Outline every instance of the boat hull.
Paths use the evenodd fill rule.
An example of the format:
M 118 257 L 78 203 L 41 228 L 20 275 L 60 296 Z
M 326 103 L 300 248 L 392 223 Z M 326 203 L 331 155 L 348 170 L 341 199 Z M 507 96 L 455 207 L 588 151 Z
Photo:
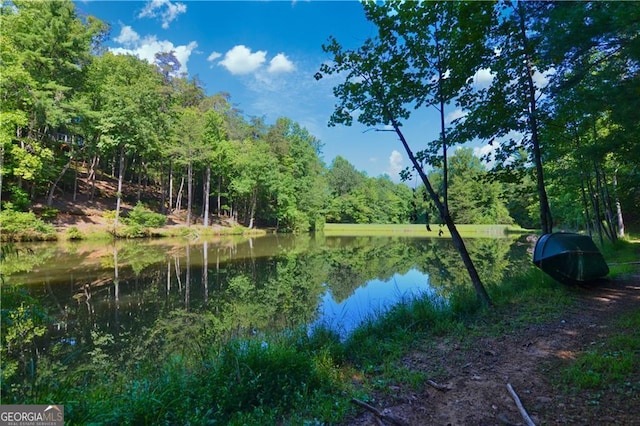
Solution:
M 590 237 L 583 235 L 571 233 L 553 233 L 542 235 L 538 240 L 534 250 L 533 263 L 538 267 L 557 281 L 567 284 L 579 284 L 594 281 L 604 277 L 609 273 L 609 269 L 604 258 Z

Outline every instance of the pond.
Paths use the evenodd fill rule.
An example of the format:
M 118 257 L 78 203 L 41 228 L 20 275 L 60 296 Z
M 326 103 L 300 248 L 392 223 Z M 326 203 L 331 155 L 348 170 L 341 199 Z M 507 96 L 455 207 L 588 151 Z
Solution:
M 66 356 L 95 348 L 97 341 L 103 342 L 105 352 L 114 352 L 134 344 L 154 345 L 156 340 L 175 345 L 191 345 L 203 334 L 210 336 L 210 341 L 322 324 L 335 330 L 344 338 L 365 319 L 379 314 L 400 301 L 425 295 L 446 300 L 456 287 L 469 282 L 466 272 L 450 240 L 415 237 L 329 236 L 309 235 L 269 235 L 253 238 L 229 237 L 204 240 L 171 240 L 44 243 L 12 246 L 1 263 L 3 300 L 19 289 L 39 302 L 53 324 L 39 341 L 40 351 L 45 352 L 54 346 L 67 345 Z M 528 244 L 521 240 L 506 237 L 469 239 L 465 242 L 485 284 L 498 283 L 510 274 L 529 266 Z

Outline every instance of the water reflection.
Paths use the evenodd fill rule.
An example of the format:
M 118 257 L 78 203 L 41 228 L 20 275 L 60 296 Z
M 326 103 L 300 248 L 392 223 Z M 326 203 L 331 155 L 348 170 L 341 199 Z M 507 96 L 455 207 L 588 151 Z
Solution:
M 421 297 L 434 297 L 434 291 L 429 282 L 429 277 L 416 269 L 412 269 L 405 274 L 395 274 L 387 281 L 376 279 L 369 281 L 364 285 L 357 288 L 350 297 L 338 302 L 334 299 L 331 289 L 327 290 L 322 298 L 318 308 L 319 318 L 310 327 L 311 331 L 317 326 L 325 327 L 338 332 L 342 338 L 346 337 L 364 321 L 385 312 L 391 307 L 400 303 L 406 303 Z
M 95 351 L 98 341 L 105 353 L 122 355 L 127 348 L 138 346 L 158 355 L 180 351 L 197 352 L 230 336 L 267 332 L 320 323 L 328 324 L 345 336 L 365 318 L 385 310 L 402 299 L 426 294 L 446 299 L 457 286 L 470 284 L 456 251 L 449 240 L 421 238 L 292 236 L 272 235 L 253 239 L 221 238 L 204 241 L 118 241 L 114 243 L 42 244 L 23 246 L 20 256 L 7 256 L 0 265 L 5 286 L 21 285 L 45 307 L 55 324 L 41 343 L 41 354 L 54 344 L 71 342 L 78 351 Z M 507 275 L 529 263 L 525 245 L 514 244 L 514 239 L 479 239 L 466 242 L 485 284 L 498 283 Z

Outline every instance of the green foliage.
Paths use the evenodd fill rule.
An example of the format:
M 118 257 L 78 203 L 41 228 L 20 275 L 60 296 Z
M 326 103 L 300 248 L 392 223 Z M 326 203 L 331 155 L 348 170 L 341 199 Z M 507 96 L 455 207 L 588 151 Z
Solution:
M 158 213 L 153 212 L 147 208 L 139 201 L 134 208 L 129 212 L 127 218 L 123 221 L 130 226 L 139 226 L 143 228 L 150 228 L 161 227 L 165 225 L 167 221 L 166 216 Z
M 77 227 L 73 226 L 67 230 L 67 235 L 68 239 L 73 240 L 81 240 L 85 238 L 85 236 Z
M 333 384 L 325 376 L 321 375 L 314 359 L 310 354 L 298 351 L 293 347 L 281 344 L 256 341 L 245 341 L 226 347 L 220 356 L 219 366 L 212 379 L 211 387 L 218 390 L 216 404 L 223 420 L 233 422 L 235 413 L 251 413 L 260 407 L 268 407 L 276 412 L 289 412 L 298 407 L 304 407 L 317 391 L 329 392 Z
M 56 233 L 54 227 L 37 218 L 33 212 L 19 212 L 11 210 L 4 210 L 0 212 L 0 241 L 23 241 L 46 240 L 56 239 Z
M 28 396 L 33 391 L 28 381 L 22 379 L 33 375 L 32 366 L 36 358 L 36 340 L 44 335 L 46 331 L 46 315 L 37 301 L 22 289 L 18 287 L 3 287 L 2 296 L 0 347 L 1 374 L 2 392 L 5 396 L 9 391 L 17 401 Z

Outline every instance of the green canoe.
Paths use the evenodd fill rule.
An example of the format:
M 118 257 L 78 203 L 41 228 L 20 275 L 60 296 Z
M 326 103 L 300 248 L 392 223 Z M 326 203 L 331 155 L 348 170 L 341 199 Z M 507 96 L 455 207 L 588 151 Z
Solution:
M 542 235 L 538 240 L 535 247 L 533 257 L 533 263 L 546 273 L 558 281 L 567 284 L 578 284 L 590 282 L 604 277 L 609 273 L 609 269 L 604 258 L 592 240 L 589 236 L 571 233 L 552 233 Z

